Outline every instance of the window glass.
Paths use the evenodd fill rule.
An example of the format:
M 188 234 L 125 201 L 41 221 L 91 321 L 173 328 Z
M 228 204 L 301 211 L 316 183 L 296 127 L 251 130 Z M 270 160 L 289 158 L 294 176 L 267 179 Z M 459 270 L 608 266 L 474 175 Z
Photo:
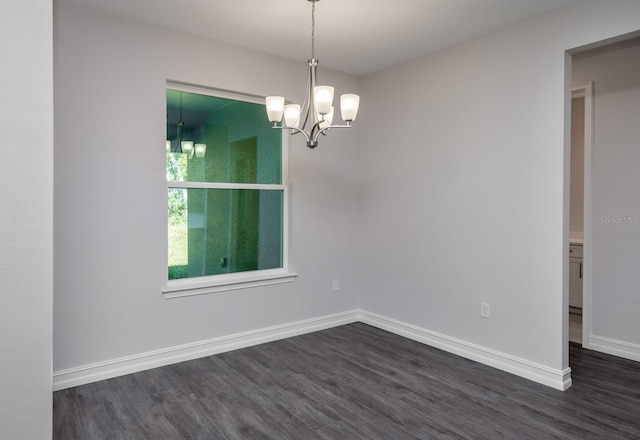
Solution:
M 286 268 L 285 238 L 286 186 L 283 181 L 283 132 L 271 129 L 263 104 L 169 88 L 166 95 L 167 125 L 166 168 L 168 211 L 168 279 L 172 280 L 282 268 Z
M 282 191 L 219 189 L 181 189 L 169 188 L 169 199 L 175 214 L 170 214 L 169 233 L 169 279 L 174 279 L 250 271 L 279 268 L 283 265 L 282 240 Z
M 282 156 L 281 145 L 282 133 L 272 129 L 266 117 L 264 105 L 255 103 L 168 89 L 167 94 L 167 132 L 168 148 L 173 155 L 167 157 L 167 168 L 171 167 L 172 172 L 167 174 L 168 181 L 280 184 L 282 180 Z M 194 147 L 193 155 L 196 160 L 181 160 L 180 156 L 184 156 L 183 141 L 206 145 L 204 157 L 195 157 L 197 152 Z

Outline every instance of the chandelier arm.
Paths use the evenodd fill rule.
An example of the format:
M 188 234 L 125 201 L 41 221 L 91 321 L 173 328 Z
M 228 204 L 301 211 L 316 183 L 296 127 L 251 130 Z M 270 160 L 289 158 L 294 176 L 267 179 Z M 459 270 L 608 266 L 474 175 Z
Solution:
M 310 101 L 313 89 L 314 83 L 314 76 L 313 71 L 314 69 L 312 63 L 313 60 L 309 60 L 307 81 L 305 94 L 303 104 L 301 110 L 301 115 L 304 114 L 304 118 L 300 126 L 304 129 L 309 121 L 310 111 L 312 104 Z
M 301 133 L 305 138 L 308 144 L 311 140 L 310 134 L 299 128 L 286 126 L 285 125 L 279 126 L 274 123 L 275 124 L 271 127 L 277 129 L 285 130 L 287 129 L 293 131 L 292 135 L 293 134 Z
M 314 134 L 312 132 L 312 140 L 316 143 L 319 137 L 321 133 L 326 135 L 326 131 L 327 131 L 332 128 L 352 128 L 352 125 L 350 121 L 347 121 L 347 123 L 343 125 L 332 125 L 322 128 L 319 130 Z M 315 125 L 314 124 L 314 128 L 319 125 L 319 123 Z
M 309 135 L 309 136 L 313 141 L 317 141 L 319 134 L 326 130 L 326 129 L 330 127 L 320 128 L 320 124 L 325 121 L 322 119 L 314 124 L 311 129 Z
M 330 128 L 332 128 L 332 126 L 328 126 L 318 130 L 313 137 L 313 141 L 316 142 L 321 134 L 326 134 L 325 132 Z
M 346 124 L 338 125 L 333 125 L 326 127 L 327 129 L 330 128 L 352 128 L 352 125 L 350 121 L 346 121 L 348 122 Z

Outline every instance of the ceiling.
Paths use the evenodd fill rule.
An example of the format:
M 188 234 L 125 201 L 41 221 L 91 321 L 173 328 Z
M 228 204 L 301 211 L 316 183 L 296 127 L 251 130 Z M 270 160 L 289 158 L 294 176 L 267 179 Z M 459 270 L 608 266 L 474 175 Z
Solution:
M 316 56 L 322 66 L 359 76 L 365 75 L 451 46 L 580 0 L 319 0 L 316 4 Z M 211 38 L 223 42 L 283 57 L 305 61 L 310 57 L 311 23 L 311 2 L 305 0 L 60 0 L 61 3 L 82 5 L 97 10 Z

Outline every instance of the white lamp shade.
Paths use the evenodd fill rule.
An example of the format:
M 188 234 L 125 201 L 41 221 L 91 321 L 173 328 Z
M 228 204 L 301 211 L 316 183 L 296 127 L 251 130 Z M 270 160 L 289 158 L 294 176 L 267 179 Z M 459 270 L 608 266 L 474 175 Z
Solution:
M 324 119 L 325 120 L 320 123 L 320 128 L 323 129 L 327 127 L 330 127 L 333 121 L 334 113 L 334 108 L 335 107 L 331 106 L 330 110 L 325 116 L 324 114 Z
M 194 145 L 193 141 L 182 141 L 181 144 L 181 149 L 183 153 L 189 155 L 187 156 L 191 157 L 194 151 Z
M 171 142 L 170 140 L 166 140 L 166 152 L 169 153 L 171 152 Z
M 300 114 L 300 105 L 296 104 L 289 104 L 284 106 L 284 119 L 286 127 L 298 127 Z
M 206 144 L 200 143 L 196 144 L 195 145 L 195 154 L 196 158 L 202 158 L 205 156 L 206 152 Z
M 269 122 L 278 122 L 282 120 L 284 111 L 284 97 L 280 96 L 268 96 L 265 100 L 266 105 L 266 109 L 268 116 Z
M 341 113 L 343 121 L 354 121 L 356 118 L 359 106 L 359 96 L 354 94 L 345 94 L 341 96 Z
M 330 110 L 333 103 L 334 88 L 330 86 L 316 86 L 314 89 L 314 94 L 315 108 L 316 112 L 322 115 L 328 114 Z

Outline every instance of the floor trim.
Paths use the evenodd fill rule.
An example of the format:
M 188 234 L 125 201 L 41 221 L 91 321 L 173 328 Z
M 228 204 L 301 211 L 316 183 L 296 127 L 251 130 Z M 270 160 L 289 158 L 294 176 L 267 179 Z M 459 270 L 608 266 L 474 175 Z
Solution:
M 362 322 L 373 326 L 457 355 L 516 375 L 562 391 L 568 389 L 572 384 L 570 367 L 564 370 L 558 370 L 520 358 L 506 354 L 409 324 L 369 312 L 360 310 L 360 317 Z
M 451 353 L 516 375 L 560 390 L 566 390 L 572 385 L 569 367 L 563 371 L 554 369 L 503 353 L 393 319 L 362 310 L 350 311 L 266 328 L 163 349 L 54 372 L 53 377 L 53 390 L 56 391 L 150 369 L 221 353 L 356 322 L 361 322 Z
M 53 391 L 69 388 L 163 366 L 204 357 L 303 334 L 322 330 L 359 321 L 359 314 L 357 310 L 346 312 L 255 330 L 167 348 L 78 367 L 54 372 L 53 377 Z
M 594 335 L 591 335 L 589 339 L 589 349 L 635 361 L 640 361 L 640 345 Z

